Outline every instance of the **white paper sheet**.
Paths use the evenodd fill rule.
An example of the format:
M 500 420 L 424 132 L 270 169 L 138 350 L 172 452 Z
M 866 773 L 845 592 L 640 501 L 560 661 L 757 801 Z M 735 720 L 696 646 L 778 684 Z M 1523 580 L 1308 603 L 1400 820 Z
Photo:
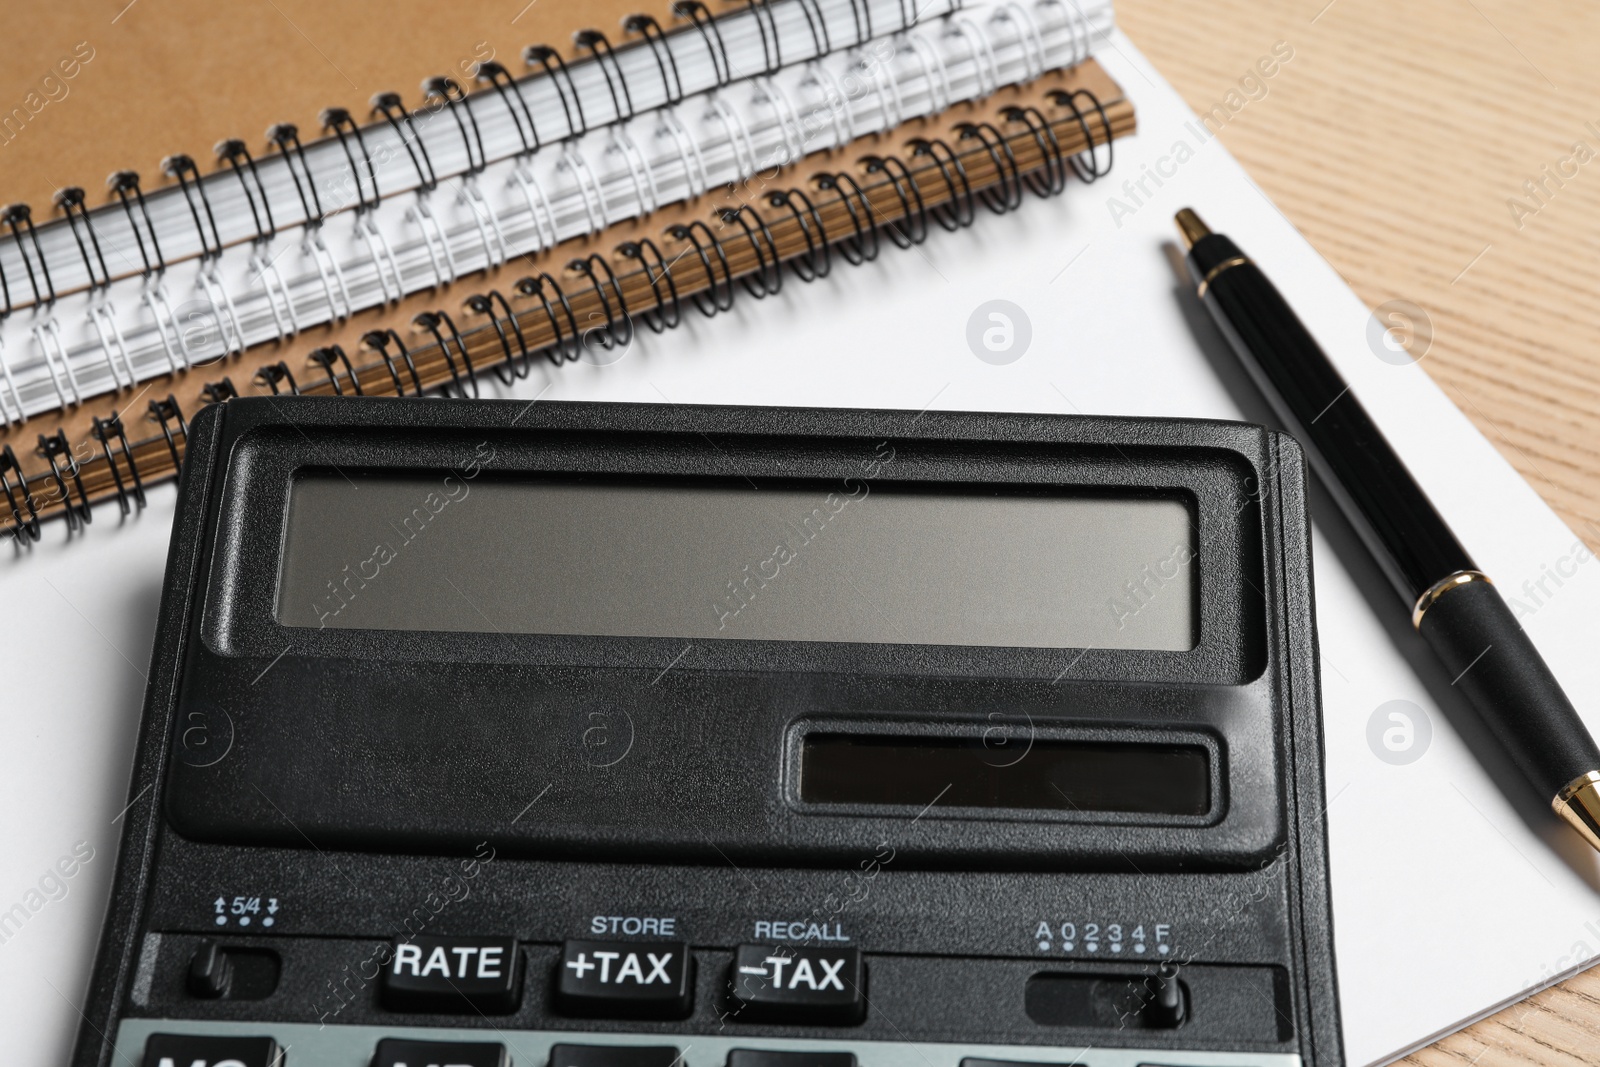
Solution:
M 1137 104 L 1141 133 L 1119 144 L 1111 177 L 953 235 L 938 232 L 913 252 L 890 248 L 870 267 L 836 266 L 832 277 L 807 287 L 788 278 L 782 294 L 660 337 L 645 336 L 613 366 L 573 365 L 518 390 L 527 398 L 892 407 L 1264 418 L 1217 335 L 1200 319 L 1172 264 L 1172 212 L 1187 204 L 1235 238 L 1273 277 L 1342 370 L 1482 567 L 1531 609 L 1524 622 L 1593 729 L 1600 732 L 1600 663 L 1593 653 L 1600 607 L 1600 565 L 1418 366 L 1395 366 L 1373 354 L 1367 309 L 1257 189 L 1120 32 L 1100 49 L 1101 60 Z M 1383 582 L 1322 497 L 1317 499 L 1316 584 L 1322 650 L 1329 808 L 1339 981 L 1349 1062 L 1387 1061 L 1580 966 L 1600 951 L 1600 865 L 1560 832 L 1540 836 L 1513 808 L 1467 749 L 1433 694 L 1448 691 Z M 0 725 L 0 804 L 8 824 L 0 868 L 0 914 L 17 902 L 80 840 L 94 847 L 94 858 L 0 944 L 0 1041 L 16 1063 L 61 1062 L 74 1032 L 112 870 L 157 602 L 173 493 L 161 488 L 145 513 L 118 530 L 107 506 L 83 543 L 65 544 L 59 526 L 27 558 L 0 564 L 0 622 L 9 674 Z M 1010 300 L 1025 312 L 1032 336 L 1022 356 L 1003 366 L 979 360 L 967 341 L 969 319 L 981 303 Z M 1411 700 L 1432 726 L 1426 754 L 1406 766 L 1381 761 L 1367 743 L 1368 721 L 1381 704 Z M 1172 176 L 1115 222 L 1107 200 L 1165 158 Z

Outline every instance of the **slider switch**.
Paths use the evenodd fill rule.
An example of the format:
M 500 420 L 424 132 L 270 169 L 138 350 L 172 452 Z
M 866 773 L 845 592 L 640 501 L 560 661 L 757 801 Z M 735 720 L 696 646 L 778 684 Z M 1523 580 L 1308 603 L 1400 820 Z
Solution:
M 1150 997 L 1145 1003 L 1140 1016 L 1145 1026 L 1156 1029 L 1174 1029 L 1186 1022 L 1187 1008 L 1183 985 L 1177 977 L 1178 968 L 1164 964 L 1153 979 L 1149 980 Z
M 227 997 L 232 987 L 234 972 L 232 961 L 228 953 L 214 940 L 203 940 L 191 960 L 187 978 L 187 987 L 192 996 L 202 999 L 221 999 Z

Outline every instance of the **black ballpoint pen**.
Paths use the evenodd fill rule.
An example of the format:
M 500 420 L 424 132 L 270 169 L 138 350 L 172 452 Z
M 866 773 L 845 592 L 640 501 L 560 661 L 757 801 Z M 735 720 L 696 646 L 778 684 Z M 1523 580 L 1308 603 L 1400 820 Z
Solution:
M 1188 250 L 1187 262 L 1201 298 L 1254 381 L 1289 430 L 1300 440 L 1312 465 L 1412 613 L 1412 620 L 1513 762 L 1561 816 L 1600 851 L 1600 751 L 1549 668 L 1487 576 L 1480 571 L 1320 347 L 1266 275 L 1228 237 L 1214 233 L 1187 207 L 1175 217 Z

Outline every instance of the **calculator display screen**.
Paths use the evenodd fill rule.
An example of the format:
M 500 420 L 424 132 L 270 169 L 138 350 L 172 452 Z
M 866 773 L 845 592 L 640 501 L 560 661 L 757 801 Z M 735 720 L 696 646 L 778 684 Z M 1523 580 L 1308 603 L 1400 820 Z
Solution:
M 275 614 L 282 626 L 427 631 L 933 645 L 1186 650 L 1196 645 L 1198 574 L 1191 504 L 1177 498 L 982 487 L 925 489 L 862 479 L 823 482 L 557 480 L 319 471 L 301 472 L 291 490 Z

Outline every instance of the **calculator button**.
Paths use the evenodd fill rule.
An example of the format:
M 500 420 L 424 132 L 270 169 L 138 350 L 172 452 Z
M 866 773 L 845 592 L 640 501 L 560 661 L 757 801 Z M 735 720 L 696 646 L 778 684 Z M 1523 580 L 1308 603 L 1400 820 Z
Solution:
M 675 1046 L 590 1045 L 558 1044 L 552 1047 L 547 1067 L 673 1067 L 681 1062 L 681 1051 Z
M 555 988 L 555 1006 L 563 1014 L 620 1018 L 676 1018 L 688 1015 L 692 1000 L 692 967 L 687 944 L 679 942 L 638 942 L 577 940 L 564 942 Z
M 509 1067 L 509 1060 L 504 1045 L 496 1043 L 441 1042 L 397 1039 L 384 1039 L 379 1042 L 370 1067 Z
M 285 1067 L 284 1052 L 271 1037 L 228 1037 L 164 1034 L 151 1034 L 146 1042 L 142 1067 L 162 1067 L 167 1063 L 190 1067 Z
M 743 1021 L 783 1021 L 829 1023 L 859 1023 L 865 1011 L 863 968 L 860 952 L 855 948 L 840 948 L 742 945 L 737 949 L 731 972 L 731 993 L 739 1008 L 733 1018 Z
M 802 1052 L 747 1049 L 735 1049 L 730 1052 L 725 1067 L 856 1067 L 857 1059 L 853 1053 L 843 1052 L 809 1051 Z
M 385 1007 L 393 1011 L 467 1013 L 508 1013 L 517 1009 L 519 997 L 520 956 L 515 938 L 416 936 L 406 940 L 396 939 L 382 979 L 382 1000 Z

